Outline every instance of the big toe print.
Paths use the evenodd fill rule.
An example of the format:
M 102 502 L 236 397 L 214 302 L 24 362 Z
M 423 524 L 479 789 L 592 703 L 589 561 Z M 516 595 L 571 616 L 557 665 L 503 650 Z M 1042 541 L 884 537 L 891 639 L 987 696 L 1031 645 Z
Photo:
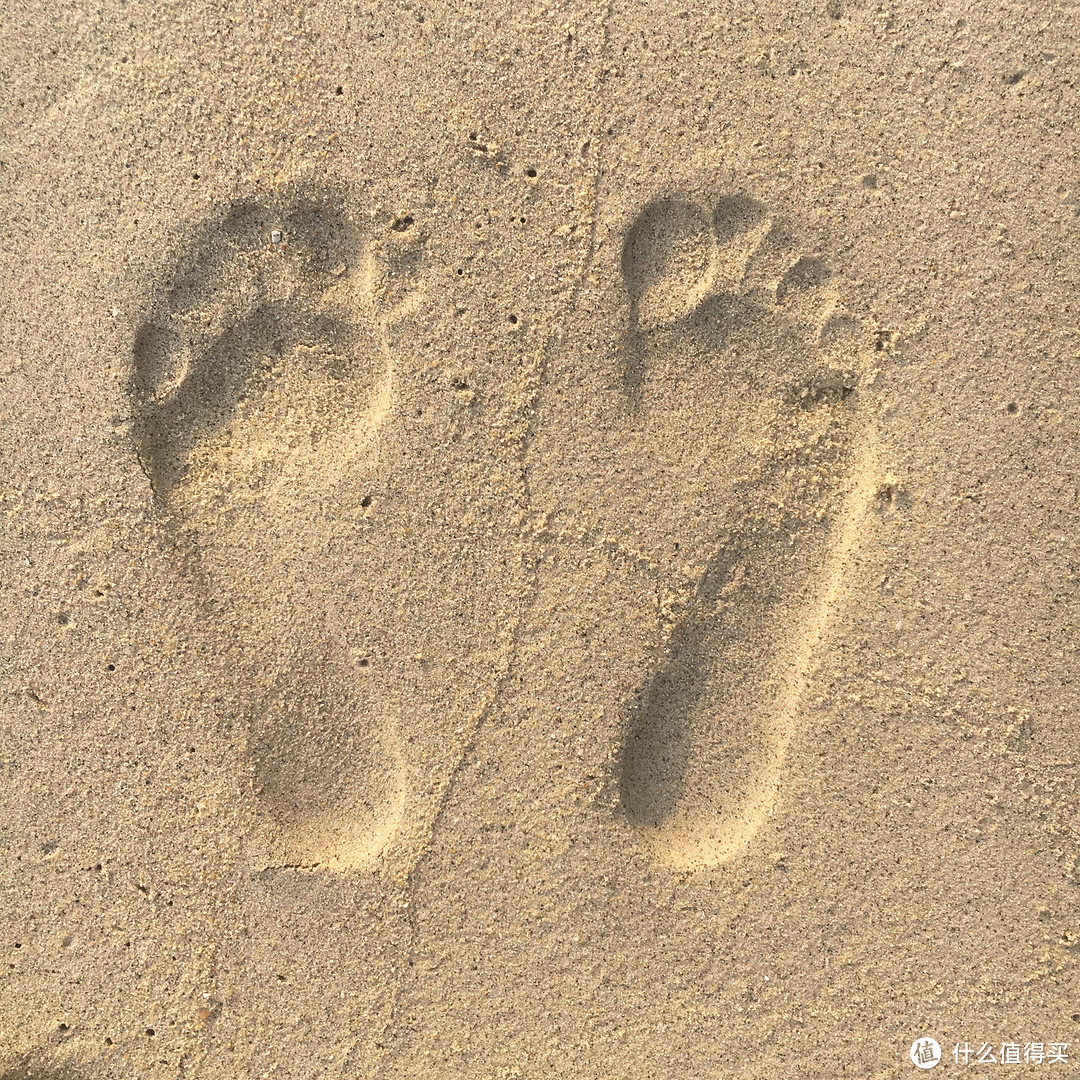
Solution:
M 246 199 L 229 206 L 198 230 L 161 284 L 154 314 L 136 333 L 130 388 L 136 446 L 163 517 L 194 553 L 212 618 L 220 621 L 226 700 L 244 715 L 254 780 L 262 808 L 262 858 L 273 865 L 352 869 L 382 849 L 398 822 L 403 798 L 397 716 L 368 660 L 373 598 L 364 599 L 365 528 L 372 503 L 364 481 L 379 453 L 380 431 L 395 396 L 395 370 L 386 330 L 408 298 L 397 295 L 370 239 L 352 222 L 342 193 L 319 188 Z M 383 256 L 405 265 L 413 256 L 404 240 L 388 237 Z
M 639 461 L 636 491 L 624 494 L 626 520 L 636 498 L 638 519 L 658 519 L 676 543 L 656 561 L 678 567 L 685 585 L 669 610 L 645 677 L 626 703 L 617 781 L 621 814 L 641 842 L 659 861 L 680 869 L 716 865 L 744 851 L 773 811 L 783 784 L 787 749 L 798 728 L 804 692 L 874 489 L 874 442 L 861 404 L 869 351 L 839 299 L 830 267 L 799 243 L 795 229 L 753 198 L 735 191 L 706 202 L 688 196 L 657 199 L 643 209 L 625 233 L 620 264 L 630 317 L 619 351 L 625 418 L 621 442 Z M 633 543 L 649 546 L 647 520 Z

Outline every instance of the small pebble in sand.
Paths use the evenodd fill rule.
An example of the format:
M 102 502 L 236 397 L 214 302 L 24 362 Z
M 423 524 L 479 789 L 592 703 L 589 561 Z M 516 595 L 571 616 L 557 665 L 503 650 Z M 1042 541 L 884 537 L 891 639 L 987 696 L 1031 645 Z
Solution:
M 271 241 L 273 244 L 277 244 L 281 243 L 282 237 L 282 232 L 275 230 L 271 232 Z

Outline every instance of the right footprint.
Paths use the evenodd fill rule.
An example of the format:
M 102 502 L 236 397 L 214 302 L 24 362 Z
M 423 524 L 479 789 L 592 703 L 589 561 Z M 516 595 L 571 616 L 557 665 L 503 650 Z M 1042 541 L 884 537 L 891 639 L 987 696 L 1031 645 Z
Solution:
M 704 204 L 691 196 L 655 199 L 638 214 L 624 237 L 621 266 L 630 319 L 620 349 L 626 413 L 649 493 L 668 508 L 653 537 L 654 551 L 675 535 L 674 552 L 657 561 L 678 564 L 680 580 L 647 675 L 627 706 L 619 769 L 620 809 L 639 840 L 659 862 L 681 869 L 718 865 L 748 848 L 776 805 L 811 670 L 874 492 L 875 444 L 859 403 L 870 351 L 833 287 L 834 276 L 825 262 L 800 244 L 793 227 L 746 194 L 734 192 Z

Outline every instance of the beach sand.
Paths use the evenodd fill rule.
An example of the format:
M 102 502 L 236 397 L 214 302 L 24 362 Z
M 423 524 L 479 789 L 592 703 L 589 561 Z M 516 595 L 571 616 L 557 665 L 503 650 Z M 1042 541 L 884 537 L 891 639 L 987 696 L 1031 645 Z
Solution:
M 1080 1048 L 1080 756 L 1077 713 L 1078 329 L 1077 12 L 1063 5 L 864 2 L 261 5 L 250 9 L 108 0 L 94 7 L 12 5 L 0 49 L 0 419 L 0 632 L 0 1078 L 169 1078 L 881 1078 L 912 1074 L 911 1044 L 936 1039 L 947 1071 L 971 1068 L 982 1045 L 1024 1074 Z

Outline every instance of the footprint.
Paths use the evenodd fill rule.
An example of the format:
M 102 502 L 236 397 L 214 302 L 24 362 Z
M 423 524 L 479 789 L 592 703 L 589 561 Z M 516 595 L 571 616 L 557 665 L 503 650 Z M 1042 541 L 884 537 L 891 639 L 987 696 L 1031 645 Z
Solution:
M 356 575 L 368 556 L 363 537 L 371 500 L 364 485 L 378 459 L 381 429 L 395 401 L 395 370 L 388 343 L 388 328 L 416 302 L 401 286 L 419 256 L 415 240 L 390 226 L 375 240 L 354 224 L 344 191 L 309 187 L 239 201 L 195 231 L 160 288 L 153 312 L 136 333 L 130 383 L 136 448 L 157 504 L 180 549 L 192 553 L 225 671 L 227 707 L 242 714 L 262 818 L 256 846 L 267 865 L 353 869 L 379 853 L 395 831 L 403 803 L 402 767 L 395 709 L 366 658 L 365 629 L 375 598 L 357 599 Z
M 786 753 L 795 732 L 816 652 L 834 608 L 873 493 L 875 443 L 859 407 L 869 364 L 860 356 L 859 328 L 837 299 L 833 275 L 824 261 L 800 247 L 795 229 L 756 200 L 736 191 L 705 205 L 689 196 L 657 198 L 640 212 L 625 234 L 620 268 L 629 304 L 629 324 L 622 346 L 622 384 L 641 458 L 650 462 L 646 501 L 663 500 L 662 526 L 680 538 L 673 560 L 683 577 L 647 676 L 628 702 L 618 773 L 621 812 L 638 838 L 660 862 L 682 869 L 721 864 L 744 852 L 774 809 L 782 785 Z
M 242 200 L 197 231 L 164 288 L 159 315 L 140 326 L 135 342 L 131 389 L 136 406 L 135 433 L 141 459 L 161 504 L 190 511 L 211 493 L 250 494 L 306 471 L 316 459 L 373 439 L 388 405 L 394 375 L 375 318 L 375 270 L 344 208 L 342 193 L 305 191 L 284 199 Z

